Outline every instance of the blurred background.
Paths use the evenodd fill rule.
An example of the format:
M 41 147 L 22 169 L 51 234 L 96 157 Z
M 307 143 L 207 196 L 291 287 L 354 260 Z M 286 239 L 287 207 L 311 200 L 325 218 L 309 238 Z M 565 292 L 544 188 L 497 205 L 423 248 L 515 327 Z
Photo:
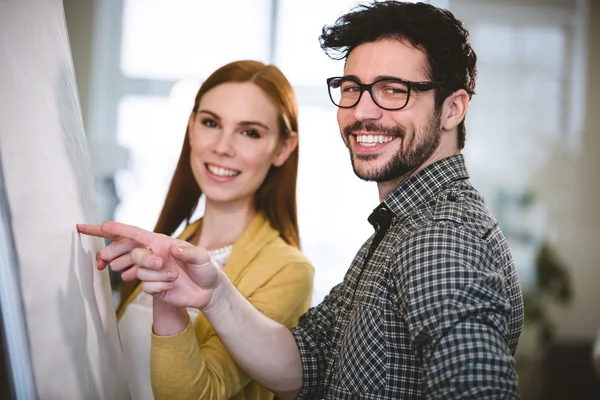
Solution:
M 342 73 L 343 62 L 329 60 L 318 45 L 320 30 L 358 2 L 345 0 L 231 0 L 224 2 L 197 0 L 63 0 L 85 127 L 95 172 L 95 187 L 101 220 L 113 219 L 152 230 L 160 211 L 179 153 L 196 91 L 205 78 L 219 66 L 238 59 L 254 59 L 277 65 L 291 81 L 300 104 L 300 165 L 297 197 L 302 248 L 316 269 L 313 303 L 317 305 L 344 274 L 360 245 L 373 231 L 366 218 L 378 203 L 376 185 L 360 181 L 352 172 L 347 151 L 340 139 L 333 106 L 328 97 L 324 79 Z M 600 3 L 596 0 L 429 0 L 432 4 L 452 10 L 470 31 L 472 44 L 479 58 L 479 75 L 467 122 L 467 144 L 464 152 L 473 184 L 482 192 L 506 235 L 513 252 L 526 299 L 526 329 L 522 337 L 517 360 L 524 399 L 600 399 L 600 382 L 592 369 L 591 348 L 600 326 L 600 143 Z M 113 276 L 114 289 L 118 289 L 119 276 Z

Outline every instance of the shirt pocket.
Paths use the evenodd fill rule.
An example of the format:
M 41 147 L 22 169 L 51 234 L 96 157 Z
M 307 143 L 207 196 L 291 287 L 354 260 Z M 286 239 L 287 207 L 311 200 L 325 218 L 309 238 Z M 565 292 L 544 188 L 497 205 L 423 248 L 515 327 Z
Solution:
M 340 381 L 340 385 L 347 391 L 353 394 L 366 394 L 375 392 L 384 386 L 386 378 L 387 353 L 383 322 L 382 310 L 378 307 L 359 305 L 353 311 L 346 326 L 340 349 L 338 374 Z

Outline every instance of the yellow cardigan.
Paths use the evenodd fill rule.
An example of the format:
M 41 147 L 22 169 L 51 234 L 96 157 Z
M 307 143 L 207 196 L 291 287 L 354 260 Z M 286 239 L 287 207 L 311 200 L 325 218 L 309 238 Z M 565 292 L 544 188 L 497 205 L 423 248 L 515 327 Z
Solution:
M 260 400 L 273 399 L 274 395 L 266 388 L 250 378 L 233 360 L 205 317 L 200 312 L 194 325 L 189 324 L 183 332 L 172 336 L 152 336 L 151 357 L 151 380 L 155 399 L 211 399 Z M 286 243 L 260 212 L 236 242 L 224 268 L 224 272 L 241 293 L 262 313 L 289 328 L 296 325 L 300 316 L 309 309 L 312 295 L 314 268 L 298 249 Z M 187 241 L 201 225 L 199 221 L 187 227 L 179 238 Z M 137 289 L 131 296 L 135 298 L 141 288 Z

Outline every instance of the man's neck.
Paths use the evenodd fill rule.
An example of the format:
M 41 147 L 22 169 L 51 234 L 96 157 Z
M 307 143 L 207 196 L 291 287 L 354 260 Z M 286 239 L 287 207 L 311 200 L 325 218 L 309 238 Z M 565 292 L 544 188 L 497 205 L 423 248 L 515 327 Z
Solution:
M 451 156 L 454 155 L 460 154 L 460 150 L 448 151 L 442 151 L 438 148 L 430 158 L 418 167 L 404 175 L 392 180 L 384 182 L 377 182 L 380 202 L 383 202 L 388 195 L 408 180 L 430 165 L 438 161 Z

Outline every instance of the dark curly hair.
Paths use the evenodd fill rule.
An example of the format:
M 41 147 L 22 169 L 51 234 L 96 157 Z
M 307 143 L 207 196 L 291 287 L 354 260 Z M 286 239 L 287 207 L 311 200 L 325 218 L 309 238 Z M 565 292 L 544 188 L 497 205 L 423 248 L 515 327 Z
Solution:
M 471 96 L 475 91 L 476 69 L 476 55 L 469 42 L 469 34 L 460 21 L 450 12 L 425 3 L 409 3 L 389 0 L 360 5 L 338 18 L 334 25 L 323 27 L 320 39 L 321 46 L 328 56 L 338 60 L 345 59 L 354 48 L 361 44 L 386 39 L 406 40 L 415 47 L 425 51 L 429 64 L 428 74 L 431 80 L 444 83 L 435 93 L 436 107 L 439 109 L 447 97 L 456 90 L 463 89 Z M 458 145 L 461 149 L 465 146 L 466 131 L 463 119 L 458 127 Z

